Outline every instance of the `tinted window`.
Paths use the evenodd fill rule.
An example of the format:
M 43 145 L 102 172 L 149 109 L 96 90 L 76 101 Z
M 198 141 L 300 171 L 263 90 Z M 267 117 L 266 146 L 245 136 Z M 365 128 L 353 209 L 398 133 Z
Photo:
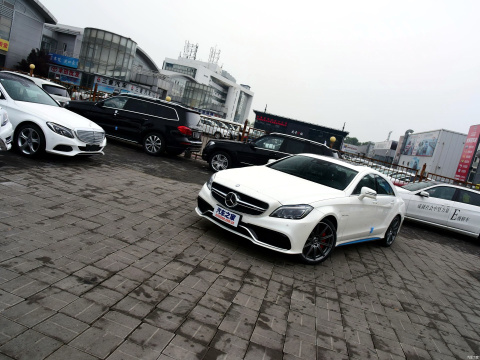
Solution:
M 291 139 L 286 139 L 285 138 L 283 151 L 287 153 L 294 154 L 303 153 L 308 152 L 308 143 L 306 143 L 302 141 Z
M 428 194 L 429 193 L 430 197 L 442 199 L 447 200 L 452 200 L 456 190 L 456 188 L 449 187 L 443 186 L 438 186 L 433 188 L 425 190 Z
M 476 193 L 475 193 L 471 191 L 460 189 L 459 191 L 458 198 L 458 202 L 459 202 L 480 207 L 480 194 Z
M 43 84 L 42 86 L 44 90 L 51 94 L 65 97 L 69 97 L 69 95 L 66 89 L 64 88 L 53 85 L 47 84 Z
M 374 176 L 371 174 L 367 174 L 369 175 L 364 176 L 357 185 L 354 191 L 353 190 L 353 194 L 360 194 L 361 192 L 362 187 L 367 187 L 371 189 L 376 191 L 376 182 Z
M 326 146 L 319 145 L 315 144 L 310 144 L 310 148 L 309 152 L 320 155 L 333 156 L 333 151 L 329 148 Z
M 13 100 L 27 102 L 43 104 L 57 107 L 61 106 L 53 99 L 42 89 L 33 83 L 28 80 L 17 79 L 19 77 L 10 77 L 7 75 L 2 74 L 0 78 L 1 83 L 9 95 Z
M 104 101 L 104 106 L 106 107 L 118 109 L 123 109 L 128 99 L 123 97 L 114 97 Z
M 280 148 L 282 144 L 285 139 L 280 137 L 269 136 L 258 139 L 255 143 L 255 146 L 261 148 L 278 151 Z
M 377 194 L 384 195 L 395 195 L 395 194 L 392 188 L 386 180 L 380 176 L 376 176 L 376 183 L 377 187 L 376 188 Z
M 142 100 L 134 99 L 129 99 L 124 109 L 127 110 L 139 113 L 146 114 L 161 118 L 173 120 L 177 120 L 178 118 L 175 109 L 159 104 L 154 103 Z

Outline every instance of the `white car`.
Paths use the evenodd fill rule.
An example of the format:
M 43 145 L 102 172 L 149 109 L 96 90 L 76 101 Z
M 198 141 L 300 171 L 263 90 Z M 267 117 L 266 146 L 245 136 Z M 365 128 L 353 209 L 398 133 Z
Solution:
M 4 109 L 0 108 L 0 151 L 10 150 L 12 141 L 13 129 L 13 127 L 10 121 L 9 122 L 8 114 Z
M 62 107 L 42 89 L 31 82 L 16 75 L 5 72 L 0 72 L 0 106 L 7 111 L 14 130 L 13 141 L 13 147 L 19 150 L 23 155 L 32 157 L 45 152 L 68 156 L 103 154 L 103 149 L 106 144 L 105 132 L 100 126 L 89 120 Z
M 335 246 L 380 239 L 383 245 L 390 246 L 394 241 L 404 219 L 405 208 L 403 200 L 398 196 L 392 183 L 380 173 L 368 167 L 352 165 L 333 158 L 310 154 L 300 154 L 284 158 L 267 165 L 230 169 L 215 173 L 201 189 L 198 198 L 197 214 L 225 229 L 247 239 L 260 246 L 288 254 L 297 254 L 305 263 L 314 264 L 324 261 L 331 253 Z
M 212 136 L 217 139 L 224 138 L 229 138 L 230 136 L 229 130 L 225 128 L 220 126 L 219 124 L 214 121 L 209 119 L 201 118 L 199 125 L 203 128 L 202 129 L 203 133 L 210 135 L 214 135 Z
M 397 190 L 400 196 L 404 199 L 406 206 L 406 219 L 410 219 L 419 222 L 436 226 L 445 229 L 450 230 L 480 239 L 480 191 L 454 185 L 433 181 L 425 181 L 408 184 Z
M 52 81 L 44 79 L 15 72 L 5 71 L 5 73 L 10 73 L 27 79 L 33 82 L 44 90 L 62 106 L 67 102 L 71 100 L 70 96 L 67 89 L 63 86 Z

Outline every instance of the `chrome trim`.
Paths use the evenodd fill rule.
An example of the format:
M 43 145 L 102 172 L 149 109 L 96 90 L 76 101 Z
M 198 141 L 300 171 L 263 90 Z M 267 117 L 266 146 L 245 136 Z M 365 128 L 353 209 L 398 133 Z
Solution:
M 259 211 L 265 212 L 269 208 L 262 208 L 252 204 L 246 202 L 241 200 L 242 199 L 238 198 L 237 205 L 243 205 L 244 207 Z M 212 187 L 211 191 L 216 193 L 225 199 L 226 199 L 227 194 L 217 189 L 215 189 L 212 185 Z M 227 206 L 229 205 L 224 204 Z

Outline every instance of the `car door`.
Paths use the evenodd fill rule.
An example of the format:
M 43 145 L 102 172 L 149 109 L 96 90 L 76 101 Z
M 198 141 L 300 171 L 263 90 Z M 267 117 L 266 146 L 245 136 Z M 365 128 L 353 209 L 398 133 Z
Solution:
M 106 134 L 115 135 L 116 118 L 115 114 L 124 107 L 127 101 L 127 97 L 114 97 L 98 103 L 93 106 L 89 107 L 83 115 L 89 119 L 93 121 L 99 125 L 105 130 Z
M 340 228 L 341 234 L 341 238 L 339 237 L 339 243 L 352 240 L 369 238 L 374 237 L 373 231 L 374 232 L 377 224 L 378 210 L 377 212 L 378 200 L 366 197 L 360 199 L 361 189 L 365 187 L 375 190 L 376 184 L 374 174 L 368 174 L 361 179 L 356 186 L 349 197 L 349 203 L 342 214 L 343 229 Z
M 454 203 L 453 208 L 449 214 L 447 224 L 450 227 L 462 231 L 472 233 L 478 236 L 480 232 L 480 193 L 472 191 L 468 189 L 458 189 L 456 196 L 456 200 Z
M 371 233 L 375 235 L 383 234 L 386 230 L 390 224 L 393 215 L 393 210 L 398 200 L 393 189 L 385 178 L 379 175 L 375 175 L 376 186 L 377 196 L 377 216 L 375 224 L 374 231 Z
M 139 99 L 129 98 L 123 109 L 119 109 L 114 115 L 115 119 L 115 129 L 117 136 L 127 140 L 142 142 L 141 138 L 142 130 L 150 120 L 149 112 L 153 112 L 151 108 L 155 106 L 155 104 Z
M 271 159 L 279 159 L 284 157 L 288 155 L 280 151 L 282 145 L 286 138 L 282 137 L 273 135 L 268 135 L 260 138 L 244 147 L 242 151 L 238 151 L 237 156 L 240 163 L 251 165 L 262 165 L 267 163 Z
M 446 225 L 450 215 L 453 213 L 455 204 L 453 200 L 457 188 L 446 185 L 438 185 L 422 190 L 428 193 L 429 197 L 422 196 L 420 195 L 421 191 L 416 191 L 407 205 L 407 216 L 420 220 L 435 224 Z

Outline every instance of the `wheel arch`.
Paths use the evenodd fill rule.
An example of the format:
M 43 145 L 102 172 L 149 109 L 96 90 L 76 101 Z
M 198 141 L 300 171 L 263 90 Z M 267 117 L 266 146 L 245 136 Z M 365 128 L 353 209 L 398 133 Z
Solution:
M 24 120 L 20 122 L 15 126 L 14 133 L 14 137 L 15 139 L 17 135 L 19 130 L 23 125 L 27 125 L 30 124 L 38 126 L 42 131 L 44 136 L 45 136 L 45 128 L 46 124 L 44 123 L 38 122 L 34 120 L 30 119 L 26 120 Z

